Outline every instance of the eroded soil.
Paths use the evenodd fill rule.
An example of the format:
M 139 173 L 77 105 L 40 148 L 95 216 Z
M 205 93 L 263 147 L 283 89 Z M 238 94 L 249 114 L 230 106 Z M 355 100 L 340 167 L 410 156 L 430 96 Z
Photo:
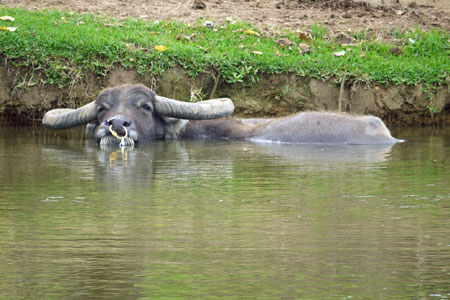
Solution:
M 191 0 L 187 1 L 183 0 L 0 0 L 0 6 L 34 9 L 52 8 L 62 10 L 98 13 L 121 18 L 131 17 L 144 18 L 155 20 L 175 20 L 187 23 L 195 23 L 200 17 L 220 25 L 227 18 L 232 18 L 239 21 L 249 21 L 259 26 L 261 30 L 276 32 L 284 29 L 308 31 L 314 23 L 325 25 L 332 36 L 345 32 L 366 30 L 375 34 L 378 39 L 392 39 L 390 32 L 395 29 L 416 28 L 435 28 L 445 30 L 450 30 L 450 0 L 444 0 Z

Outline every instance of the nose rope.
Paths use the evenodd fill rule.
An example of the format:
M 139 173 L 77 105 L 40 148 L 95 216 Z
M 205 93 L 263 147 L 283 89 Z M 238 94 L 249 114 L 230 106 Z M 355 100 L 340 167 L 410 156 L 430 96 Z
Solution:
M 123 126 L 123 127 L 125 131 L 125 135 L 123 136 L 122 137 L 117 134 L 117 132 L 112 129 L 112 126 L 114 125 L 110 125 L 109 129 L 112 135 L 116 138 L 122 141 L 123 140 L 128 137 L 128 132 L 125 126 Z
M 128 134 L 128 132 L 125 126 L 123 126 L 125 133 L 125 135 L 123 136 L 119 136 L 117 132 L 112 129 L 112 125 L 113 127 L 112 123 L 109 128 L 110 131 L 112 135 L 116 138 L 120 140 L 120 144 L 119 144 L 122 150 L 125 146 L 126 147 L 125 139 L 127 138 Z

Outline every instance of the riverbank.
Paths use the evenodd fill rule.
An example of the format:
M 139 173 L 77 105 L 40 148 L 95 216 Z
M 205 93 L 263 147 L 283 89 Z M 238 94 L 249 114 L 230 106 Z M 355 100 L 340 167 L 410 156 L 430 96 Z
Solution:
M 202 19 L 192 25 L 176 22 L 155 21 L 144 19 L 118 19 L 107 16 L 50 10 L 34 11 L 1 8 L 0 15 L 14 18 L 0 21 L 0 60 L 0 107 L 3 123 L 19 123 L 28 120 L 39 120 L 46 110 L 56 107 L 75 107 L 92 100 L 103 87 L 123 83 L 144 83 L 162 95 L 188 101 L 196 101 L 212 97 L 230 96 L 236 104 L 236 113 L 245 116 L 279 116 L 302 110 L 335 110 L 341 107 L 343 111 L 376 114 L 392 124 L 449 124 L 450 96 L 448 90 L 450 63 L 449 31 L 435 30 L 398 30 L 390 33 L 395 39 L 381 41 L 369 31 L 349 32 L 336 36 L 328 32 L 326 27 L 316 24 L 302 31 L 265 32 L 255 25 L 227 20 L 220 26 Z

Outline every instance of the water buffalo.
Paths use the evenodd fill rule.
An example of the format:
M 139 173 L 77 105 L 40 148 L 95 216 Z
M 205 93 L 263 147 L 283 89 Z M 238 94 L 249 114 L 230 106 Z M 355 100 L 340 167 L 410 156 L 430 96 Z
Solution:
M 122 145 L 127 144 L 144 143 L 155 140 L 186 138 L 219 139 L 241 139 L 257 141 L 268 141 L 286 143 L 325 144 L 391 144 L 402 141 L 392 137 L 386 126 L 378 117 L 370 116 L 356 116 L 342 113 L 320 112 L 303 112 L 282 118 L 268 119 L 241 119 L 228 116 L 234 111 L 234 106 L 231 100 L 226 98 L 216 99 L 194 103 L 183 102 L 166 98 L 156 95 L 148 88 L 142 85 L 123 85 L 103 90 L 99 95 L 97 100 L 77 109 L 55 109 L 46 113 L 42 121 L 44 126 L 50 129 L 65 129 L 86 124 L 86 136 L 96 138 L 100 145 L 118 144 L 120 139 Z

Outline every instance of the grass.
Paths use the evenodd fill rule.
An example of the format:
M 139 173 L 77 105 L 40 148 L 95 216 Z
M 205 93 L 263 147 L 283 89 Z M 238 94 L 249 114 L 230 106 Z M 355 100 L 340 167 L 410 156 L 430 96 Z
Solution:
M 319 79 L 340 79 L 344 73 L 355 81 L 416 85 L 442 85 L 450 78 L 450 32 L 410 30 L 405 32 L 395 31 L 396 43 L 392 44 L 378 42 L 366 32 L 353 33 L 355 41 L 348 45 L 343 45 L 328 35 L 326 28 L 318 25 L 304 30 L 307 34 L 286 31 L 282 36 L 271 36 L 261 33 L 254 25 L 245 23 L 227 24 L 221 27 L 206 27 L 202 21 L 192 25 L 174 22 L 159 22 L 136 19 L 119 20 L 103 16 L 47 10 L 35 11 L 1 8 L 0 16 L 13 16 L 16 21 L 0 21 L 0 26 L 17 27 L 15 32 L 0 30 L 0 55 L 9 59 L 16 65 L 39 71 L 44 75 L 43 82 L 63 86 L 91 71 L 104 76 L 117 63 L 126 68 L 135 68 L 140 73 L 160 74 L 172 66 L 180 65 L 188 70 L 193 77 L 210 67 L 214 68 L 222 79 L 229 83 L 241 82 L 250 83 L 256 81 L 259 73 L 283 73 L 290 72 Z M 291 41 L 291 46 L 281 46 L 280 38 Z M 154 48 L 159 45 L 166 46 L 166 51 L 159 51 Z M 337 57 L 333 54 L 345 50 L 344 56 Z M 397 47 L 400 53 L 393 51 Z

